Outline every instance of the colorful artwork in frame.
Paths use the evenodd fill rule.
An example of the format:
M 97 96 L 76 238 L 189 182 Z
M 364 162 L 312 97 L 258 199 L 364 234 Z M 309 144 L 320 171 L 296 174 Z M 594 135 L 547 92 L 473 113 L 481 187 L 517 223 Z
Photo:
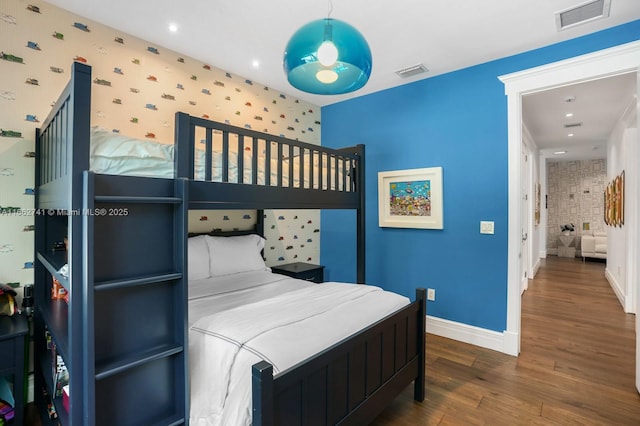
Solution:
M 443 229 L 443 201 L 442 178 L 442 167 L 427 168 L 382 172 L 378 172 L 379 214 L 379 227 L 415 228 L 424 229 Z
M 624 224 L 624 184 L 625 174 L 623 170 L 622 173 L 614 178 L 606 187 L 604 195 L 604 209 L 605 215 L 604 219 L 606 224 L 610 226 L 618 226 L 622 227 Z
M 537 182 L 536 187 L 535 208 L 534 215 L 535 221 L 535 225 L 538 226 L 540 225 L 541 213 L 541 184 Z

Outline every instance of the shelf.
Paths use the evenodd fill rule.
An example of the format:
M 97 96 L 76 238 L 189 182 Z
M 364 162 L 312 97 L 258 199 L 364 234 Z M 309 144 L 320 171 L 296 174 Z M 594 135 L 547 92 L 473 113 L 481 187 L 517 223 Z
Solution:
M 53 420 L 49 418 L 47 408 L 42 405 L 39 405 L 39 412 L 41 421 L 43 426 L 57 426 L 61 424 L 65 425 L 69 422 L 66 420 L 69 416 L 66 416 L 64 421 L 60 419 L 60 413 L 58 413 L 58 419 Z M 57 407 L 54 402 L 55 407 L 58 412 Z
M 43 306 L 38 307 L 56 346 L 57 351 L 66 361 L 68 358 L 68 344 L 69 338 L 68 331 L 68 306 L 66 302 L 62 300 L 50 300 L 50 303 Z
M 99 203 L 129 203 L 152 204 L 178 204 L 182 203 L 183 199 L 176 197 L 154 197 L 132 196 L 95 196 L 94 200 Z
M 42 263 L 52 276 L 57 279 L 64 288 L 69 292 L 69 283 L 68 278 L 63 276 L 57 271 L 61 268 L 67 263 L 67 252 L 63 251 L 57 251 L 55 252 L 49 251 L 42 253 L 38 252 L 37 255 L 38 260 Z
M 46 390 L 50 397 L 58 415 L 57 421 L 64 425 L 68 424 L 69 422 L 68 418 L 69 416 L 65 409 L 62 401 L 62 397 L 52 397 L 55 393 L 53 386 L 52 367 L 51 363 L 52 361 L 50 356 L 43 356 L 40 360 L 40 375 L 43 377 L 46 388 Z M 45 411 L 44 419 L 55 424 L 55 420 L 49 419 L 48 415 Z
M 147 363 L 156 360 L 168 357 L 183 352 L 184 348 L 180 345 L 164 345 L 148 351 L 141 352 L 128 357 L 122 358 L 116 361 L 103 363 L 103 365 L 96 366 L 96 380 L 104 379 L 127 370 Z
M 153 426 L 174 426 L 183 425 L 186 423 L 184 417 L 180 416 L 172 416 L 172 417 L 165 419 L 160 422 L 153 424 Z
M 125 288 L 146 285 L 169 281 L 174 280 L 181 279 L 183 275 L 182 273 L 172 273 L 166 274 L 149 276 L 130 279 L 98 282 L 94 283 L 94 290 L 99 291 L 112 290 L 120 288 Z

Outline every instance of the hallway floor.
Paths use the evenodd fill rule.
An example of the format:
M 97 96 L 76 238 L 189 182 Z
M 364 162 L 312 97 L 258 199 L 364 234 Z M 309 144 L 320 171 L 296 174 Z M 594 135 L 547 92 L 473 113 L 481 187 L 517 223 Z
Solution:
M 522 298 L 522 326 L 521 355 L 516 358 L 501 353 L 429 334 L 427 338 L 427 399 L 421 404 L 412 401 L 412 387 L 408 388 L 375 420 L 374 425 L 633 425 L 640 425 L 640 397 L 635 387 L 635 315 L 625 314 L 604 275 L 605 263 L 548 256 Z

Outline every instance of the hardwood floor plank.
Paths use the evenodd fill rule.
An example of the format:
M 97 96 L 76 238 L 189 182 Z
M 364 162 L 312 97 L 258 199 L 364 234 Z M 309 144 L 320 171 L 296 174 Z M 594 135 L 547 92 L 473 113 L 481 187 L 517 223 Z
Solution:
M 518 358 L 433 335 L 427 337 L 427 399 L 421 404 L 412 400 L 413 387 L 409 387 L 374 421 L 373 425 L 552 425 L 640 425 L 640 397 L 635 387 L 635 316 L 624 313 L 618 300 L 604 276 L 605 264 L 600 262 L 583 262 L 579 259 L 550 257 L 542 261 L 542 266 L 522 298 L 521 354 Z

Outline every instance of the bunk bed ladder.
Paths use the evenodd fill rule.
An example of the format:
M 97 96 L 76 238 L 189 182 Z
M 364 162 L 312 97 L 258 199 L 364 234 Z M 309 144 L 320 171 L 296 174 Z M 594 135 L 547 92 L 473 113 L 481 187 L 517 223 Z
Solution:
M 84 171 L 83 235 L 84 247 L 85 316 L 82 321 L 86 364 L 84 408 L 88 414 L 88 425 L 135 425 L 139 424 L 176 425 L 188 423 L 186 264 L 187 203 L 187 179 L 154 179 L 134 177 L 101 175 Z

